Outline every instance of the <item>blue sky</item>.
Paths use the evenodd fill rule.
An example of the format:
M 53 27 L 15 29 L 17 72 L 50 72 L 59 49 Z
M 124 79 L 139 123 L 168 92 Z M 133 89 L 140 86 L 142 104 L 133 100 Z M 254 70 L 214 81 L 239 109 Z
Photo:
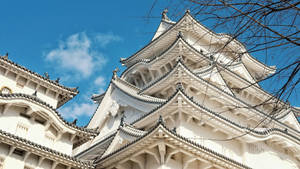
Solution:
M 117 67 L 124 71 L 119 62 L 120 58 L 129 56 L 148 43 L 151 39 L 160 21 L 160 14 L 163 9 L 169 5 L 163 1 L 159 1 L 152 10 L 151 7 L 154 1 L 146 1 L 136 0 L 126 1 L 122 0 L 114 1 L 100 1 L 92 0 L 86 1 L 72 0 L 59 1 L 55 0 L 49 1 L 11 1 L 0 1 L 1 10 L 0 21 L 0 54 L 3 55 L 8 51 L 10 59 L 32 70 L 41 74 L 48 72 L 51 79 L 61 78 L 61 83 L 69 87 L 78 86 L 80 93 L 76 97 L 61 108 L 59 110 L 67 120 L 71 121 L 75 118 L 79 118 L 78 125 L 84 125 L 89 121 L 89 117 L 93 114 L 96 107 L 90 99 L 92 94 L 105 91 L 112 75 L 112 71 Z M 144 17 L 149 15 L 151 9 L 151 17 L 147 19 Z

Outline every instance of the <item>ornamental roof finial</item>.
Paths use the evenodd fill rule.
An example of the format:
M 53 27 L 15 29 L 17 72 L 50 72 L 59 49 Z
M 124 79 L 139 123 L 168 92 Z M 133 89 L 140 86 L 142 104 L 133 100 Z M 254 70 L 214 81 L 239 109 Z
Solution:
M 178 90 L 182 90 L 183 88 L 182 84 L 183 83 L 179 82 L 176 84 L 176 89 Z
M 77 124 L 77 120 L 79 119 L 75 118 L 73 122 L 70 124 L 76 125 Z
M 8 53 L 6 53 L 3 57 L 4 59 L 8 59 Z
M 164 124 L 164 121 L 162 115 L 160 115 L 158 121 L 159 124 Z
M 183 38 L 183 34 L 182 31 L 179 31 L 178 33 L 178 37 Z
M 59 77 L 54 81 L 57 83 L 59 83 L 60 79 Z
M 167 15 L 168 11 L 167 7 L 166 9 L 163 10 L 162 15 L 162 19 L 165 20 L 170 21 L 170 20 Z
M 117 76 L 117 72 L 119 72 L 119 68 L 117 66 L 117 68 L 113 70 L 113 78 L 116 78 Z
M 123 115 L 120 120 L 120 126 L 123 127 L 124 125 L 124 120 L 125 116 Z
M 179 55 L 176 59 L 176 61 L 180 62 L 179 61 L 183 62 L 183 60 L 182 55 Z
M 45 71 L 44 75 L 46 79 L 50 79 L 50 77 L 47 71 L 46 73 Z

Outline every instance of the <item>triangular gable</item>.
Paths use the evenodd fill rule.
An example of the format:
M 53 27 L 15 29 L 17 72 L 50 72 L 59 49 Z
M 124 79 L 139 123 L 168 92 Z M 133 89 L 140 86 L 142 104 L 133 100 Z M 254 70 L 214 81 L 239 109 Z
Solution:
M 208 161 L 216 165 L 227 168 L 249 168 L 249 167 L 222 155 L 194 142 L 187 139 L 173 132 L 166 127 L 163 122 L 159 122 L 156 126 L 147 133 L 134 141 L 113 152 L 102 157 L 95 161 L 96 166 L 100 166 L 106 168 L 112 168 L 118 166 L 126 165 L 126 162 L 131 161 L 129 160 L 135 161 L 137 165 L 142 166 L 144 165 L 145 161 L 138 156 L 142 153 L 150 154 L 155 159 L 156 163 L 154 162 L 151 164 L 153 165 L 157 165 L 157 167 L 164 165 L 169 164 L 170 157 L 174 154 L 178 152 L 188 152 L 191 158 L 189 158 L 185 159 L 183 163 L 186 164 L 192 162 L 191 157 L 195 160 L 200 159 L 204 161 Z M 175 151 L 170 151 L 172 147 Z M 182 144 L 176 144 L 180 142 Z
M 80 152 L 75 155 L 76 157 L 80 157 L 82 159 L 88 160 L 92 160 L 98 157 L 98 158 L 115 150 L 132 141 L 145 134 L 146 132 L 135 128 L 132 126 L 128 124 L 121 122 L 118 129 L 113 132 L 113 133 L 106 136 L 99 137 L 99 136 L 89 143 L 89 146 L 84 149 L 84 151 Z
M 214 85 L 232 95 L 234 95 L 234 94 L 229 87 L 223 78 L 223 77 L 220 73 L 220 71 L 217 66 L 215 66 L 210 70 L 206 71 L 203 73 L 198 73 L 197 75 L 202 78 L 208 81 L 209 83 L 214 84 Z
M 110 144 L 106 149 L 102 156 L 105 156 L 119 149 L 129 143 L 132 142 L 140 137 L 141 137 L 147 133 L 147 132 L 137 129 L 132 126 L 125 124 L 122 126 L 120 126 L 118 130 Z
M 139 90 L 135 88 L 132 86 L 128 85 L 128 83 L 116 77 L 116 78 L 112 80 L 101 103 L 98 107 L 90 121 L 88 125 L 88 128 L 93 128 L 97 127 L 101 131 L 103 127 L 104 126 L 105 126 L 111 116 L 109 115 L 115 116 L 118 111 L 120 106 L 130 106 L 136 109 L 143 111 L 149 111 L 160 104 L 164 102 L 165 100 L 149 96 L 136 94 Z
M 240 63 L 235 65 L 229 66 L 228 65 L 228 69 L 230 69 L 230 70 L 244 78 L 251 83 L 257 86 L 259 86 L 257 80 L 253 78 L 249 71 L 248 70 L 242 62 Z
M 85 160 L 93 160 L 100 156 L 100 158 L 109 146 L 113 140 L 117 133 L 118 132 L 114 132 L 114 133 L 109 135 L 105 137 L 101 137 L 101 140 L 97 140 L 99 139 L 99 136 L 98 136 L 93 140 L 89 142 L 85 143 L 88 145 L 86 145 L 80 149 L 81 151 L 76 153 L 75 157 L 78 158 Z
M 203 84 L 203 82 L 210 87 L 212 87 L 212 85 L 216 85 L 217 86 L 222 90 L 226 91 L 228 93 L 233 94 L 229 88 L 227 86 L 225 82 L 222 78 L 221 75 L 214 75 L 215 79 L 219 79 L 218 83 L 214 84 L 212 84 L 203 79 L 198 75 L 195 74 L 188 69 L 182 62 L 183 61 L 178 61 L 176 65 L 172 68 L 172 70 L 167 73 L 163 76 L 159 78 L 155 81 L 143 88 L 140 93 L 143 94 L 148 94 L 148 95 L 152 94 L 157 91 L 159 91 L 167 85 L 174 85 L 174 86 L 179 82 L 185 82 L 191 78 L 200 83 Z

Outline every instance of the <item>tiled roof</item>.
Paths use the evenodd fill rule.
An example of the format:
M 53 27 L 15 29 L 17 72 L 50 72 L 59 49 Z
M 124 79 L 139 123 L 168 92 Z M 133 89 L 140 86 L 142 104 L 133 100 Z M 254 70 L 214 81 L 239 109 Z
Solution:
M 224 36 L 231 37 L 231 35 L 228 35 L 224 33 L 217 33 L 211 30 L 205 26 L 203 25 L 194 17 L 188 12 L 186 12 L 179 20 L 179 21 L 174 24 L 167 30 L 159 36 L 153 40 L 151 41 L 141 49 L 139 50 L 135 53 L 127 58 L 123 59 L 121 62 L 124 64 L 128 62 L 132 59 L 137 56 L 137 54 L 141 52 L 149 46 L 153 44 L 166 34 L 172 30 L 177 25 L 178 25 L 183 18 L 187 15 L 189 16 L 195 21 L 209 32 L 214 35 L 217 36 L 221 37 Z M 271 70 L 277 70 L 265 64 L 253 57 L 249 55 L 250 59 L 251 59 L 255 61 L 261 65 Z M 244 44 L 242 42 L 235 40 L 233 41 L 235 42 L 239 45 L 246 49 Z
M 68 126 L 73 128 L 74 129 L 81 131 L 94 136 L 98 135 L 98 133 L 97 129 L 90 129 L 83 127 L 76 126 L 76 125 L 65 120 L 64 119 L 59 112 L 50 105 L 47 103 L 41 100 L 35 96 L 19 93 L 8 94 L 4 94 L 0 93 L 0 98 L 9 99 L 19 99 L 19 98 L 35 102 L 36 103 L 40 104 L 47 107 L 48 108 L 55 113 L 64 124 Z
M 57 151 L 44 146 L 33 142 L 23 138 L 1 130 L 0 131 L 0 136 L 7 139 L 12 139 L 10 140 L 14 143 L 16 143 L 19 145 L 24 144 L 29 147 L 36 149 L 38 149 L 38 151 L 36 150 L 35 152 L 44 152 L 48 153 L 52 155 L 59 156 L 57 157 L 61 158 L 73 161 L 75 164 L 83 166 L 89 168 L 94 168 L 94 167 L 91 162 L 84 162 L 79 159 L 68 155 Z
M 286 127 L 299 133 L 300 133 L 300 131 L 298 131 L 290 127 L 279 121 L 275 118 L 259 110 L 254 107 L 253 108 L 253 109 L 267 117 L 270 118 L 279 123 L 282 125 L 286 126 Z M 211 85 L 218 90 L 222 91 L 223 92 L 233 98 L 246 105 L 250 107 L 252 107 L 252 106 L 240 99 L 231 95 L 231 94 L 221 89 L 213 84 L 209 83 L 209 84 Z M 173 70 L 175 66 L 171 69 L 171 70 L 160 78 L 156 80 L 148 85 L 143 89 L 142 89 L 140 93 L 150 87 L 154 85 L 159 81 L 164 78 Z M 221 67 L 222 68 L 223 68 L 231 73 L 232 73 L 246 82 L 252 84 L 248 80 L 242 77 L 221 64 L 215 63 L 216 65 Z M 187 70 L 203 81 L 207 83 L 208 83 L 208 82 L 203 79 L 202 78 L 198 76 L 194 73 L 184 64 L 179 60 L 178 62 L 181 62 L 181 63 L 186 69 Z M 270 94 L 263 90 L 259 87 L 255 85 L 253 86 L 255 87 L 270 95 Z M 195 49 L 194 49 L 194 50 L 198 51 Z M 193 48 L 192 45 L 191 47 Z

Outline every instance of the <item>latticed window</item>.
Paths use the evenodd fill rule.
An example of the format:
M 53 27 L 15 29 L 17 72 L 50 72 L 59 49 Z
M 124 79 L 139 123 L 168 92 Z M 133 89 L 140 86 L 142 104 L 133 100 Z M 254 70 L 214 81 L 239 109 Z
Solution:
M 16 133 L 15 134 L 22 137 L 26 137 L 28 132 L 29 126 L 20 122 L 17 124 L 16 131 Z
M 5 94 L 11 94 L 12 93 L 11 89 L 7 87 L 4 87 L 0 89 L 0 93 Z

